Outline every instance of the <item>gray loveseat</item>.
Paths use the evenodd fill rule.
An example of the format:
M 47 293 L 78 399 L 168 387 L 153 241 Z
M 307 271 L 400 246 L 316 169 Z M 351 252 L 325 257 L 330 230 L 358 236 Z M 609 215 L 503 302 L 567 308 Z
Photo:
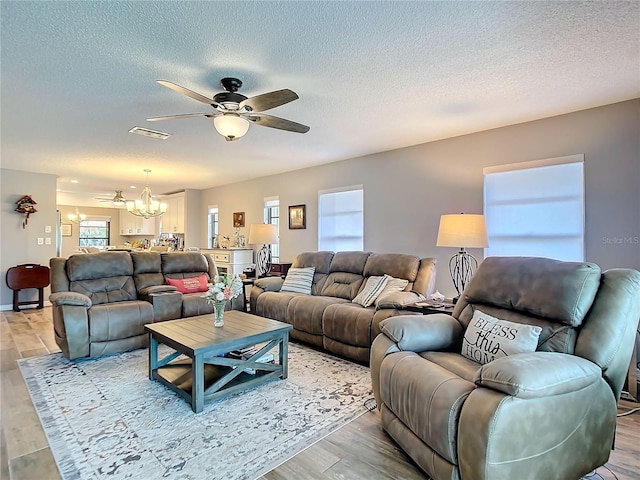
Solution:
M 213 306 L 207 303 L 203 293 L 181 293 L 173 286 L 166 284 L 167 278 L 176 279 L 194 278 L 205 275 L 208 280 L 218 273 L 212 258 L 199 252 L 150 253 L 114 251 L 109 252 L 75 255 L 68 258 L 54 258 L 50 259 L 51 275 L 51 301 L 55 336 L 57 343 L 68 358 L 91 357 L 146 347 L 147 343 L 144 325 L 153 322 L 205 314 L 213 312 Z M 237 301 L 232 308 L 241 308 L 241 301 Z
M 412 313 L 401 309 L 404 305 L 421 300 L 433 290 L 435 279 L 435 259 L 402 254 L 377 254 L 369 252 L 335 252 L 322 251 L 301 253 L 293 262 L 292 268 L 311 267 L 315 269 L 310 295 L 285 291 L 280 291 L 284 280 L 279 277 L 269 277 L 256 280 L 250 295 L 251 313 L 291 324 L 293 328 L 290 337 L 325 349 L 336 354 L 364 363 L 368 362 L 371 343 L 379 332 L 379 323 L 384 319 L 395 315 Z M 377 305 L 366 307 L 352 301 L 364 287 L 368 277 L 386 275 L 409 281 L 404 290 L 381 298 Z

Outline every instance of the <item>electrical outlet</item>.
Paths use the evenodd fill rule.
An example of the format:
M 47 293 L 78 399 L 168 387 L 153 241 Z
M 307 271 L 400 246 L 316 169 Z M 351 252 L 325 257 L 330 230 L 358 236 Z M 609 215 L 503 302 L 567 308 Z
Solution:
M 44 243 L 44 239 L 42 237 L 38 237 L 37 240 L 37 244 L 39 245 L 43 245 Z
M 49 225 L 48 225 L 46 226 L 45 227 L 45 233 L 51 233 L 52 229 L 53 228 Z
M 47 245 L 51 245 L 52 241 L 51 243 L 51 237 L 46 237 L 45 240 L 45 244 Z

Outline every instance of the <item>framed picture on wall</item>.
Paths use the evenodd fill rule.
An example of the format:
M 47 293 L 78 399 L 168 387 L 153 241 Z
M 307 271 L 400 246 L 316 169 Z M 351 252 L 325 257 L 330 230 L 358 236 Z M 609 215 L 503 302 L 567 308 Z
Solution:
M 245 212 L 234 212 L 233 215 L 233 227 L 236 228 L 245 227 Z
M 288 206 L 289 214 L 289 229 L 306 229 L 306 205 L 298 205 L 294 206 Z
M 60 227 L 61 236 L 65 237 L 69 237 L 72 236 L 72 224 L 61 224 Z

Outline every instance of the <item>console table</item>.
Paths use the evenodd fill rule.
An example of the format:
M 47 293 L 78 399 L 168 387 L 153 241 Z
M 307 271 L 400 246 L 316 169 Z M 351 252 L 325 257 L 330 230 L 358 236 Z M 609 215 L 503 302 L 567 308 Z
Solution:
M 241 274 L 245 268 L 249 268 L 253 263 L 253 249 L 204 249 L 200 252 L 212 255 L 212 256 L 220 274 Z

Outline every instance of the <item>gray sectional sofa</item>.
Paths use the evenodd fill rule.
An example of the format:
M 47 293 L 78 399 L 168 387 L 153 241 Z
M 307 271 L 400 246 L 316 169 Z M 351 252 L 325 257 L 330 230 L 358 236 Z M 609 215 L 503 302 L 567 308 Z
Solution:
M 371 344 L 380 331 L 379 323 L 390 316 L 411 314 L 402 306 L 421 300 L 433 291 L 435 280 L 435 259 L 402 254 L 377 254 L 369 252 L 335 252 L 322 251 L 301 253 L 293 262 L 292 268 L 315 267 L 310 294 L 281 291 L 284 280 L 279 277 L 269 277 L 256 280 L 250 295 L 251 313 L 291 324 L 293 328 L 290 337 L 322 348 L 333 353 L 368 364 Z M 404 290 L 386 296 L 376 305 L 365 307 L 352 301 L 362 290 L 370 277 L 386 275 L 409 281 Z
M 170 253 L 113 251 L 109 252 L 74 255 L 68 258 L 54 258 L 50 259 L 51 277 L 51 302 L 56 342 L 69 359 L 97 356 L 145 347 L 148 343 L 144 325 L 153 322 L 205 314 L 213 312 L 213 306 L 207 303 L 203 293 L 180 293 L 175 286 L 167 285 L 167 278 L 176 279 L 194 278 L 203 275 L 209 280 L 217 274 L 217 269 L 211 257 L 199 252 L 176 252 Z M 230 308 L 242 309 L 242 300 L 237 300 Z

